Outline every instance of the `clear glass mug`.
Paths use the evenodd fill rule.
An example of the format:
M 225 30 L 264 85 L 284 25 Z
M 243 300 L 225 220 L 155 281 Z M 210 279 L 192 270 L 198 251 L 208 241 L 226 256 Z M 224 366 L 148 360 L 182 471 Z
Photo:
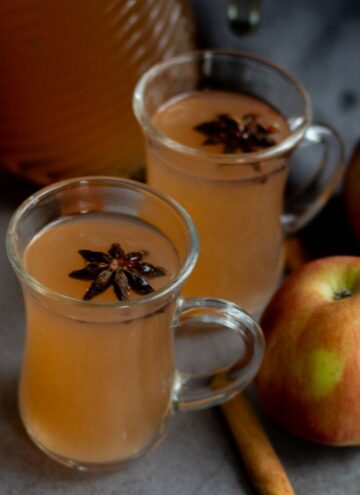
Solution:
M 38 447 L 57 461 L 81 469 L 111 467 L 136 458 L 154 446 L 163 434 L 166 422 L 172 411 L 185 411 L 209 407 L 227 400 L 248 384 L 256 374 L 262 359 L 264 344 L 261 330 L 252 318 L 233 303 L 218 299 L 203 298 L 183 299 L 179 293 L 196 264 L 199 248 L 197 234 L 191 218 L 177 203 L 150 187 L 129 180 L 101 177 L 89 177 L 60 182 L 39 191 L 24 202 L 14 214 L 7 232 L 7 250 L 10 261 L 21 283 L 25 302 L 27 332 L 19 388 L 20 413 L 27 432 Z M 24 266 L 23 255 L 30 240 L 48 225 L 70 215 L 84 215 L 94 212 L 121 214 L 146 221 L 169 239 L 179 258 L 179 270 L 166 286 L 148 295 L 117 303 L 84 301 L 50 290 L 33 277 Z M 213 335 L 231 334 L 239 346 L 234 361 L 209 372 L 195 373 L 177 371 L 174 362 L 174 330 L 180 329 L 180 335 L 187 326 L 191 334 L 197 328 L 207 341 Z
M 343 169 L 343 146 L 336 132 L 327 126 L 311 123 L 311 108 L 309 99 L 302 85 L 283 69 L 258 57 L 238 52 L 206 51 L 189 53 L 153 67 L 141 78 L 135 90 L 133 103 L 136 116 L 145 136 L 148 182 L 176 200 L 189 212 L 198 230 L 202 246 L 199 262 L 184 289 L 185 294 L 191 296 L 203 295 L 204 291 L 214 297 L 223 297 L 234 301 L 256 316 L 261 312 L 282 275 L 284 258 L 283 247 L 284 234 L 293 233 L 308 222 L 321 208 L 335 189 Z M 284 117 L 290 129 L 289 136 L 274 146 L 255 152 L 238 154 L 210 153 L 205 148 L 197 149 L 185 146 L 169 138 L 154 125 L 152 117 L 161 105 L 178 96 L 207 89 L 238 92 L 254 96 L 268 103 Z M 319 165 L 306 173 L 306 184 L 302 183 L 284 209 L 284 192 L 288 177 L 290 158 L 296 149 L 303 150 L 319 144 L 323 152 Z

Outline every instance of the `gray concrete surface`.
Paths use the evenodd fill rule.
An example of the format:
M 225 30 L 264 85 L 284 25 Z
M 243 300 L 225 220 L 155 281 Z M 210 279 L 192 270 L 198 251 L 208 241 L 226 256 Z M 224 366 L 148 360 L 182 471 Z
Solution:
M 4 246 L 0 251 L 0 495 L 90 495 L 249 495 L 254 494 L 246 476 L 239 456 L 219 412 L 215 410 L 189 414 L 180 414 L 172 419 L 168 436 L 156 451 L 122 470 L 99 475 L 80 474 L 69 470 L 48 459 L 30 443 L 20 423 L 17 410 L 16 389 L 24 335 L 23 309 L 20 288 L 6 258 Z M 224 2 L 217 0 L 192 0 L 203 46 L 222 46 L 245 49 L 262 54 L 285 66 L 302 80 L 312 97 L 316 117 L 335 125 L 344 136 L 348 154 L 360 133 L 360 62 L 359 57 L 360 35 L 360 10 L 358 1 L 340 0 L 264 0 L 262 23 L 258 31 L 239 40 L 228 31 L 223 13 Z M 330 448 L 307 443 L 277 429 L 264 418 L 264 424 L 287 470 L 297 495 L 360 495 L 360 448 Z M 19 201 L 29 193 L 31 188 L 1 173 L 0 178 L 0 237 L 2 245 L 8 220 Z

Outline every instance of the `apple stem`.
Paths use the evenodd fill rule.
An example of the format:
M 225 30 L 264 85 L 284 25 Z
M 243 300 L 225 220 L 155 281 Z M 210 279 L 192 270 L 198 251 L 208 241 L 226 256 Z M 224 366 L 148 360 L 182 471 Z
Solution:
M 339 300 L 347 298 L 351 296 L 352 296 L 352 291 L 348 289 L 342 289 L 344 290 L 336 291 L 334 295 L 334 300 Z

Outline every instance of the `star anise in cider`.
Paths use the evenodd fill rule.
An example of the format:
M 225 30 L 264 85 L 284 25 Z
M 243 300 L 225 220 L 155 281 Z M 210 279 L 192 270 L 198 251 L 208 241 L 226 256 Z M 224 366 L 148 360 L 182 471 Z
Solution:
M 146 279 L 166 275 L 166 270 L 162 267 L 156 266 L 143 260 L 148 254 L 145 250 L 132 252 L 126 254 L 119 243 L 113 243 L 107 253 L 83 249 L 78 251 L 86 263 L 85 268 L 73 271 L 68 275 L 72 278 L 82 280 L 93 280 L 93 281 L 82 298 L 88 301 L 101 294 L 112 286 L 116 297 L 120 300 L 127 300 L 129 297 L 129 291 L 132 290 L 138 294 L 144 295 L 154 291 L 153 287 L 149 283 Z
M 276 127 L 265 123 L 255 114 L 245 114 L 239 122 L 226 114 L 220 114 L 212 121 L 200 123 L 193 129 L 207 136 L 202 145 L 210 145 L 223 144 L 223 153 L 235 153 L 239 150 L 243 152 L 252 152 L 264 148 L 273 146 L 276 142 L 270 135 L 278 131 Z

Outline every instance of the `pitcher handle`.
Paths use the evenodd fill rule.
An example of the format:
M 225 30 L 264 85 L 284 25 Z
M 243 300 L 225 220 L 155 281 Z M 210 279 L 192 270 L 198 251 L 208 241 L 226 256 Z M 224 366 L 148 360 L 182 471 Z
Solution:
M 228 0 L 227 7 L 227 16 L 230 27 L 235 34 L 239 35 L 243 35 L 254 29 L 258 26 L 260 19 L 261 0 Z
M 304 146 L 322 145 L 323 149 L 321 160 L 310 180 L 300 186 L 293 195 L 285 200 L 285 211 L 281 218 L 285 234 L 289 235 L 296 232 L 304 226 L 315 216 L 328 200 L 335 190 L 345 169 L 343 144 L 341 138 L 335 130 L 327 126 L 318 124 L 313 124 L 306 131 L 300 150 Z
M 254 378 L 260 366 L 264 352 L 264 340 L 262 332 L 259 326 L 253 318 L 235 304 L 221 299 L 211 298 L 190 298 L 180 300 L 175 326 L 175 330 L 184 325 L 205 324 L 212 328 L 216 325 L 217 331 L 226 329 L 236 334 L 240 339 L 242 346 L 241 354 L 234 364 L 199 374 L 176 371 L 173 398 L 173 405 L 175 410 L 184 411 L 203 409 L 220 404 L 232 398 Z

